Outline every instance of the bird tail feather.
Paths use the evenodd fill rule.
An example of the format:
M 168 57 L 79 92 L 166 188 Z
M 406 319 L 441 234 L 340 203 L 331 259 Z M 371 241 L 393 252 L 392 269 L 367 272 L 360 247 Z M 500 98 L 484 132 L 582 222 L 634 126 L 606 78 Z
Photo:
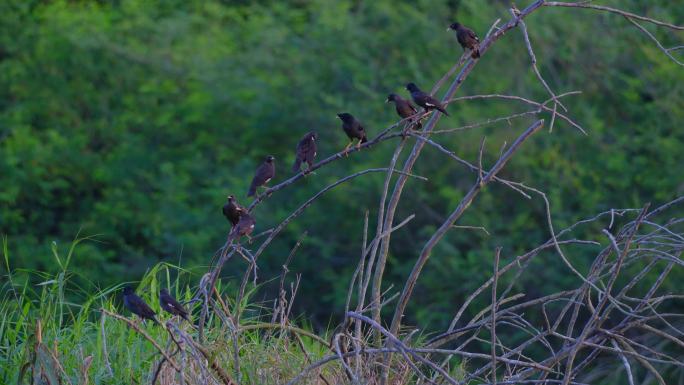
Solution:
M 250 197 L 254 196 L 256 192 L 256 185 L 253 183 L 252 185 L 251 183 L 247 196 Z
M 301 165 L 302 160 L 298 157 L 297 157 L 294 163 L 291 171 L 296 173 L 300 171 Z
M 440 112 L 447 116 L 449 116 L 449 115 L 445 109 L 446 108 L 444 108 L 440 106 L 438 107 L 436 107 Z

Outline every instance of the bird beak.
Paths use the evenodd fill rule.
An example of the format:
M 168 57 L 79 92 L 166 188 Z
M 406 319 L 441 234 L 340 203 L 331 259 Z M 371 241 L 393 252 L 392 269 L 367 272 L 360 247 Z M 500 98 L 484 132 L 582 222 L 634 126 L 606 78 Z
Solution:
M 448 31 L 452 30 L 451 29 L 451 27 L 449 27 L 445 30 Z
M 389 103 L 390 101 L 390 100 L 388 97 L 385 101 L 385 103 Z

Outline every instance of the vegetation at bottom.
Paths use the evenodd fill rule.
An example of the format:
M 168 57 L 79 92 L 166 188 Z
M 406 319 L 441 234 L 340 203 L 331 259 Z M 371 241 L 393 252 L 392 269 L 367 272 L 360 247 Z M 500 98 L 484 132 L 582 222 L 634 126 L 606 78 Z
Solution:
M 243 384 L 282 384 L 297 376 L 308 365 L 330 355 L 331 349 L 327 333 L 314 334 L 305 319 L 289 319 L 287 311 L 274 318 L 273 301 L 259 302 L 252 295 L 259 287 L 247 292 L 240 304 L 234 303 L 236 288 L 218 284 L 216 290 L 224 300 L 220 305 L 223 310 L 210 313 L 204 328 L 204 341 L 195 355 L 186 351 L 179 355 L 170 336 L 169 322 L 197 340 L 197 311 L 192 325 L 159 310 L 157 293 L 160 288 L 170 288 L 173 295 L 183 302 L 190 301 L 193 294 L 190 287 L 182 285 L 188 274 L 183 268 L 164 263 L 153 266 L 143 277 L 137 293 L 158 312 L 157 317 L 164 327 L 148 321 L 142 322 L 122 308 L 121 284 L 100 290 L 95 285 L 81 286 L 70 266 L 77 241 L 65 256 L 56 252 L 51 256 L 61 269 L 54 274 L 28 270 L 12 271 L 3 287 L 4 297 L 0 298 L 0 380 L 5 384 L 39 383 L 44 384 L 149 384 L 154 379 L 160 384 L 179 384 L 175 368 L 166 361 L 160 366 L 163 357 L 158 350 L 143 334 L 155 341 L 185 373 L 185 384 L 231 383 L 239 371 Z M 341 364 L 333 362 L 302 376 L 300 384 L 344 384 L 348 379 Z M 412 377 L 407 364 L 397 361 L 392 364 L 397 372 L 392 375 L 409 381 Z M 29 282 L 29 278 L 40 281 L 37 286 L 15 284 L 19 281 Z M 237 313 L 241 314 L 238 325 L 239 333 L 236 337 L 233 321 Z M 459 374 L 460 360 L 454 360 L 453 374 Z M 239 345 L 239 358 L 236 365 L 233 347 Z M 213 371 L 208 363 L 216 362 L 221 371 Z M 221 382 L 220 372 L 226 376 L 228 382 Z M 127 317 L 131 325 L 115 315 Z M 15 285 L 15 290 L 7 290 L 9 285 Z

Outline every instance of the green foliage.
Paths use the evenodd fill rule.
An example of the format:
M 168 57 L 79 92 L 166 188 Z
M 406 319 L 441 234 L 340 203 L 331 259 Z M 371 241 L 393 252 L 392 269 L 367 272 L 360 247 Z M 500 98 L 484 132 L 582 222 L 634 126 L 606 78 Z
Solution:
M 297 139 L 312 128 L 320 133 L 319 157 L 341 149 L 346 141 L 334 114 L 347 110 L 365 122 L 371 135 L 397 120 L 393 110 L 382 102 L 388 92 L 400 92 L 409 80 L 429 89 L 462 53 L 453 36 L 443 30 L 456 16 L 483 36 L 493 20 L 507 17 L 507 2 L 399 1 L 314 1 L 260 2 L 186 1 L 48 2 L 13 0 L 0 3 L 0 230 L 8 239 L 12 268 L 57 272 L 70 269 L 83 287 L 100 288 L 138 279 L 158 261 L 174 263 L 200 273 L 227 235 L 228 225 L 219 212 L 227 194 L 235 194 L 243 203 L 252 172 L 264 154 L 277 156 L 277 183 L 288 175 Z M 559 120 L 552 132 L 538 134 L 509 165 L 504 175 L 545 191 L 550 199 L 557 228 L 611 207 L 640 207 L 646 202 L 663 202 L 684 192 L 680 168 L 684 161 L 684 108 L 684 73 L 628 22 L 618 16 L 566 9 L 543 9 L 527 21 L 542 73 L 557 92 L 580 90 L 584 93 L 564 99 L 572 117 L 590 132 L 587 137 Z M 295 311 L 310 313 L 317 328 L 342 310 L 348 280 L 358 260 L 364 211 L 376 209 L 383 176 L 369 175 L 328 193 L 286 229 L 260 260 L 260 276 L 266 281 L 277 274 L 290 248 L 305 229 L 309 235 L 290 268 L 304 275 Z M 491 235 L 456 229 L 438 246 L 417 288 L 430 296 L 429 307 L 412 309 L 409 320 L 441 327 L 450 321 L 456 302 L 488 274 L 494 247 L 503 246 L 505 260 L 549 238 L 542 200 L 535 196 L 530 202 L 503 186 L 492 186 L 476 202 L 459 224 L 485 226 Z M 417 218 L 393 237 L 387 284 L 403 282 L 426 238 L 463 195 L 476 176 L 448 162 L 432 149 L 426 149 L 415 170 L 430 182 L 410 181 L 397 219 L 415 213 Z M 533 76 L 521 33 L 514 30 L 485 55 L 458 95 L 494 93 L 519 94 L 539 101 L 549 97 Z M 334 163 L 266 201 L 256 212 L 258 232 L 270 228 L 322 187 L 354 171 L 385 164 L 392 148 L 387 144 Z M 434 138 L 461 156 L 474 162 L 481 137 L 487 135 L 485 164 L 529 122 L 518 119 Z M 440 128 L 447 129 L 529 109 L 527 105 L 498 101 L 470 101 L 451 104 L 452 118 L 442 120 Z M 675 2 L 658 4 L 635 0 L 607 3 L 675 22 L 684 20 L 684 9 Z M 561 265 L 539 262 L 539 282 L 517 282 L 527 292 L 542 285 L 552 289 L 572 279 Z M 681 37 L 646 26 L 669 45 L 682 44 Z M 80 232 L 90 239 L 69 252 L 67 246 Z M 231 261 L 226 272 L 235 276 L 245 267 L 240 261 Z M 69 255 L 68 260 L 54 261 L 50 248 Z M 101 291 L 97 296 L 70 300 L 104 302 Z
M 87 383 L 84 378 L 95 384 L 148 383 L 154 374 L 160 355 L 154 346 L 138 332 L 122 321 L 104 314 L 101 309 L 117 314 L 122 308 L 120 285 L 98 290 L 93 287 L 80 287 L 77 283 L 78 277 L 67 269 L 69 256 L 62 257 L 56 252 L 54 256 L 61 268 L 54 274 L 22 270 L 8 272 L 0 300 L 0 371 L 0 382 L 4 384 L 42 383 L 52 384 L 71 383 Z M 329 349 L 308 335 L 306 331 L 296 340 L 292 334 L 276 329 L 269 334 L 264 333 L 263 323 L 258 323 L 253 315 L 256 307 L 249 294 L 239 306 L 229 300 L 235 296 L 235 290 L 218 285 L 217 290 L 226 301 L 230 311 L 248 314 L 240 320 L 241 332 L 238 343 L 240 347 L 240 370 L 245 384 L 276 384 L 293 377 L 312 360 L 317 360 L 329 353 Z M 137 292 L 158 313 L 158 317 L 165 325 L 171 316 L 161 312 L 156 294 L 160 287 L 170 288 L 173 295 L 185 303 L 191 299 L 190 288 L 179 283 L 187 272 L 177 267 L 166 264 L 154 265 L 143 278 Z M 230 342 L 233 331 L 212 312 L 205 327 L 205 334 L 212 343 L 206 343 L 205 348 L 227 373 L 236 374 Z M 164 347 L 171 343 L 168 332 L 157 324 L 135 321 L 140 329 Z M 334 381 L 344 374 L 334 362 L 320 372 Z M 199 371 L 188 353 L 187 375 L 197 381 L 201 380 Z M 175 379 L 175 372 L 166 365 L 160 372 L 160 378 Z M 39 277 L 41 282 L 35 286 L 17 283 L 31 277 Z M 179 327 L 187 333 L 196 334 L 187 323 L 181 322 Z M 120 315 L 134 318 L 127 310 Z M 5 254 L 5 266 L 9 263 L 8 254 Z M 66 300 L 67 296 L 77 299 L 73 302 Z M 182 356 L 178 354 L 174 359 L 180 362 Z

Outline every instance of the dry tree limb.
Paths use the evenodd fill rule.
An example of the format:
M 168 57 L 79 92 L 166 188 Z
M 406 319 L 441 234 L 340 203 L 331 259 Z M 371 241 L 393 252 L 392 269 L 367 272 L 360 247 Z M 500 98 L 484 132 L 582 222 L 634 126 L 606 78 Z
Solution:
M 520 96 L 515 95 L 493 94 L 486 94 L 482 95 L 472 95 L 454 98 L 444 103 L 449 103 L 462 100 L 469 100 L 488 99 L 495 98 L 520 101 L 537 107 L 541 110 L 553 113 L 562 119 L 585 135 L 587 135 L 586 131 L 577 123 L 564 114 L 556 111 L 552 108 L 545 105 L 549 102 L 539 103 L 534 101 Z M 557 99 L 567 95 L 580 93 L 577 91 L 557 95 Z
M 364 274 L 364 278 L 359 289 L 359 297 L 357 307 L 357 312 L 361 311 L 364 306 L 366 295 L 371 279 L 371 272 L 374 267 L 382 237 L 378 236 L 383 232 L 384 227 L 385 209 L 392 174 L 388 173 L 384 181 L 382 193 L 378 208 L 377 221 L 375 235 L 376 233 L 375 241 L 372 246 L 369 254 L 366 272 Z M 406 136 L 397 146 L 390 161 L 390 168 L 394 169 L 406 142 Z M 357 338 L 360 338 L 360 327 L 361 323 L 357 319 L 356 323 L 357 327 Z M 375 293 L 371 296 L 375 299 Z M 373 316 L 379 316 L 379 312 Z M 364 254 L 361 258 L 365 258 Z
M 501 250 L 501 247 L 497 247 L 495 253 L 493 275 L 493 280 L 491 300 L 491 324 L 490 328 L 491 332 L 491 362 L 492 367 L 491 384 L 496 385 L 497 380 L 496 373 L 496 322 L 497 300 L 497 290 L 499 262 Z
M 216 354 L 212 354 L 208 349 L 197 342 L 189 335 L 172 323 L 167 323 L 181 338 L 188 346 L 200 353 L 203 358 L 208 362 L 209 366 L 214 372 L 224 385 L 237 385 L 238 383 L 232 379 L 218 363 Z
M 567 112 L 567 109 L 548 85 L 544 78 L 542 76 L 537 66 L 537 60 L 533 50 L 525 22 L 522 20 L 520 20 L 519 25 L 524 37 L 524 39 L 530 59 L 531 59 L 532 67 L 538 79 L 543 86 L 549 94 L 554 102 L 554 105 L 552 115 L 551 122 L 549 126 L 549 132 L 552 132 L 555 122 L 557 111 L 557 106 L 561 106 L 562 109 Z
M 381 332 L 391 343 L 391 344 L 396 346 L 401 353 L 407 353 L 416 359 L 437 372 L 448 382 L 455 385 L 459 383 L 454 379 L 445 371 L 434 363 L 420 356 L 415 352 L 428 352 L 420 349 L 410 349 L 398 338 L 392 333 L 370 318 L 353 312 L 348 312 L 345 316 L 358 319 L 369 324 L 375 329 Z
M 426 182 L 427 178 L 398 170 L 396 170 L 385 168 L 370 168 L 347 176 L 340 179 L 321 190 L 306 201 L 278 225 L 273 230 L 265 241 L 261 244 L 259 248 L 254 254 L 255 261 L 270 243 L 292 220 L 298 216 L 309 206 L 321 196 L 332 189 L 352 179 L 369 173 L 382 172 L 387 172 L 396 173 L 406 177 L 413 177 Z
M 635 19 L 676 30 L 680 30 L 684 31 L 684 27 L 661 21 L 651 18 L 610 7 L 590 4 L 588 2 L 574 3 L 550 1 L 546 1 L 542 4 L 546 6 L 565 7 L 590 9 L 614 13 L 631 19 Z
M 422 269 L 429 258 L 433 248 L 465 211 L 484 186 L 491 182 L 498 172 L 503 168 L 513 155 L 527 139 L 542 128 L 544 121 L 539 120 L 526 129 L 516 140 L 506 152 L 487 173 L 483 178 L 476 183 L 464 197 L 457 207 L 449 216 L 440 227 L 425 244 L 407 280 L 403 291 L 395 310 L 390 329 L 391 334 L 396 334 L 399 328 L 404 311 Z
M 106 315 L 124 322 L 150 342 L 169 363 L 176 371 L 180 373 L 180 367 L 166 352 L 151 336 L 144 331 L 136 324 L 131 320 L 127 318 L 109 311 L 101 307 L 100 311 Z
M 650 38 L 665 55 L 669 57 L 672 61 L 681 66 L 684 66 L 684 64 L 678 60 L 671 54 L 669 50 L 664 47 L 656 37 L 645 28 L 630 17 L 626 17 L 627 20 L 634 25 L 641 31 Z

